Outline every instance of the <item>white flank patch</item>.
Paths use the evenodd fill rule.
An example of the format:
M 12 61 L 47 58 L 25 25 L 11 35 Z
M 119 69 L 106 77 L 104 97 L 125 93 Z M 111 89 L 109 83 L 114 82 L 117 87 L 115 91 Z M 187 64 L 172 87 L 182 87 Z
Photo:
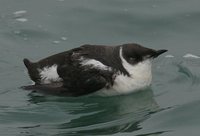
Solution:
M 49 84 L 49 83 L 62 81 L 62 80 L 59 76 L 57 72 L 57 65 L 53 65 L 49 67 L 44 67 L 43 69 L 39 69 L 39 71 L 41 79 L 41 84 Z
M 200 57 L 189 53 L 183 56 L 185 58 L 192 58 L 199 59 Z
M 130 76 L 130 77 L 125 75 L 119 72 L 115 79 L 114 84 L 109 90 L 103 89 L 98 93 L 96 94 L 101 95 L 112 95 L 125 94 L 140 90 L 141 89 L 148 87 L 151 83 L 152 79 L 152 74 L 151 69 L 152 63 L 152 59 L 148 59 L 141 62 L 137 64 L 133 65 L 130 64 L 123 58 L 122 53 L 122 48 L 120 48 L 120 57 L 122 61 L 123 67 L 129 72 Z
M 105 65 L 99 61 L 98 61 L 94 59 L 85 59 L 82 57 L 81 59 L 80 57 L 81 65 L 84 66 L 90 66 L 94 68 L 96 68 L 102 70 L 111 70 L 111 68 Z

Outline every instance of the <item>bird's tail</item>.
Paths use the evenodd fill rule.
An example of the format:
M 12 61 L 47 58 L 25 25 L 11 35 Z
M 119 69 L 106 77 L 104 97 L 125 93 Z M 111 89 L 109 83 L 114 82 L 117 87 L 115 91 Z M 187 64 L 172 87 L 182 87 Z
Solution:
M 37 68 L 37 64 L 32 62 L 25 58 L 23 61 L 25 66 L 26 66 L 27 69 L 30 77 L 32 81 L 33 80 L 36 84 L 40 82 L 41 78 L 40 80 L 40 76 Z
M 32 62 L 31 62 L 26 58 L 23 60 L 24 64 L 28 70 L 32 67 L 31 66 Z

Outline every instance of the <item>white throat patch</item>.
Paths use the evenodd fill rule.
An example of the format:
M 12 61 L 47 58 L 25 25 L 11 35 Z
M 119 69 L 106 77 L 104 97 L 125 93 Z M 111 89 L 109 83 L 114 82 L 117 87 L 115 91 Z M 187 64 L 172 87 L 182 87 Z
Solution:
M 120 58 L 122 62 L 123 67 L 127 70 L 132 78 L 142 79 L 151 78 L 152 74 L 151 75 L 152 59 L 147 59 L 134 65 L 129 64 L 124 58 L 122 54 L 122 46 L 120 49 Z
M 97 94 L 102 95 L 110 95 L 125 94 L 140 90 L 141 89 L 148 87 L 151 83 L 152 79 L 152 74 L 151 69 L 152 63 L 152 59 L 148 59 L 138 63 L 139 64 L 132 65 L 127 62 L 124 58 L 122 54 L 122 47 L 121 47 L 119 52 L 120 58 L 122 62 L 123 67 L 127 70 L 130 75 L 130 77 L 119 72 L 116 77 L 113 85 L 109 90 L 103 89 L 100 91 L 102 92 Z

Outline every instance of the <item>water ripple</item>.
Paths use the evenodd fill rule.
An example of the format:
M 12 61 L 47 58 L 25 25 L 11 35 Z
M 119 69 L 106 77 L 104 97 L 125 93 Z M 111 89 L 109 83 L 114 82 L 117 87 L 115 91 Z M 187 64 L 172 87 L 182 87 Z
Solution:
M 63 112 L 63 114 L 68 116 L 63 116 L 60 114 L 63 121 L 67 121 L 64 123 L 60 123 L 56 121 L 53 125 L 45 125 L 44 123 L 36 124 L 37 127 L 29 128 L 30 125 L 22 126 L 23 129 L 27 131 L 31 131 L 44 128 L 48 130 L 49 129 L 55 129 L 57 133 L 54 135 L 107 135 L 114 134 L 120 132 L 132 132 L 141 129 L 139 124 L 148 118 L 157 111 L 159 111 L 159 107 L 153 98 L 152 90 L 148 89 L 131 95 L 123 96 L 117 96 L 105 98 L 105 97 L 92 96 L 88 96 L 77 98 L 68 98 L 45 96 L 30 95 L 30 99 L 29 102 L 35 104 L 39 105 L 38 110 L 40 106 L 44 107 L 46 105 L 49 109 L 49 105 L 56 106 L 57 111 Z M 43 116 L 44 121 L 51 117 L 51 114 L 46 117 L 42 115 L 42 112 L 40 109 L 41 113 L 37 113 Z M 30 110 L 34 112 L 34 109 Z

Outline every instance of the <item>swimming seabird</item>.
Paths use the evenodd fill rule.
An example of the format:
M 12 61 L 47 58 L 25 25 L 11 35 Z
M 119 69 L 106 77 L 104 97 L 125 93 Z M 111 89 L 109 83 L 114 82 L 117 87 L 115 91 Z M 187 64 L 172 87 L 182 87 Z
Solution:
M 163 49 L 161 50 L 156 50 L 144 47 L 138 44 L 133 43 L 115 46 L 95 45 L 85 45 L 60 53 L 53 55 L 38 61 L 39 62 L 32 62 L 27 59 L 24 59 L 24 63 L 28 71 L 31 80 L 36 84 L 23 87 L 26 89 L 41 91 L 47 93 L 59 95 L 72 96 L 79 96 L 88 94 L 96 92 L 97 94 L 106 95 L 127 94 L 147 87 L 151 84 L 152 78 L 152 72 L 151 68 L 153 59 L 157 57 L 168 50 Z

